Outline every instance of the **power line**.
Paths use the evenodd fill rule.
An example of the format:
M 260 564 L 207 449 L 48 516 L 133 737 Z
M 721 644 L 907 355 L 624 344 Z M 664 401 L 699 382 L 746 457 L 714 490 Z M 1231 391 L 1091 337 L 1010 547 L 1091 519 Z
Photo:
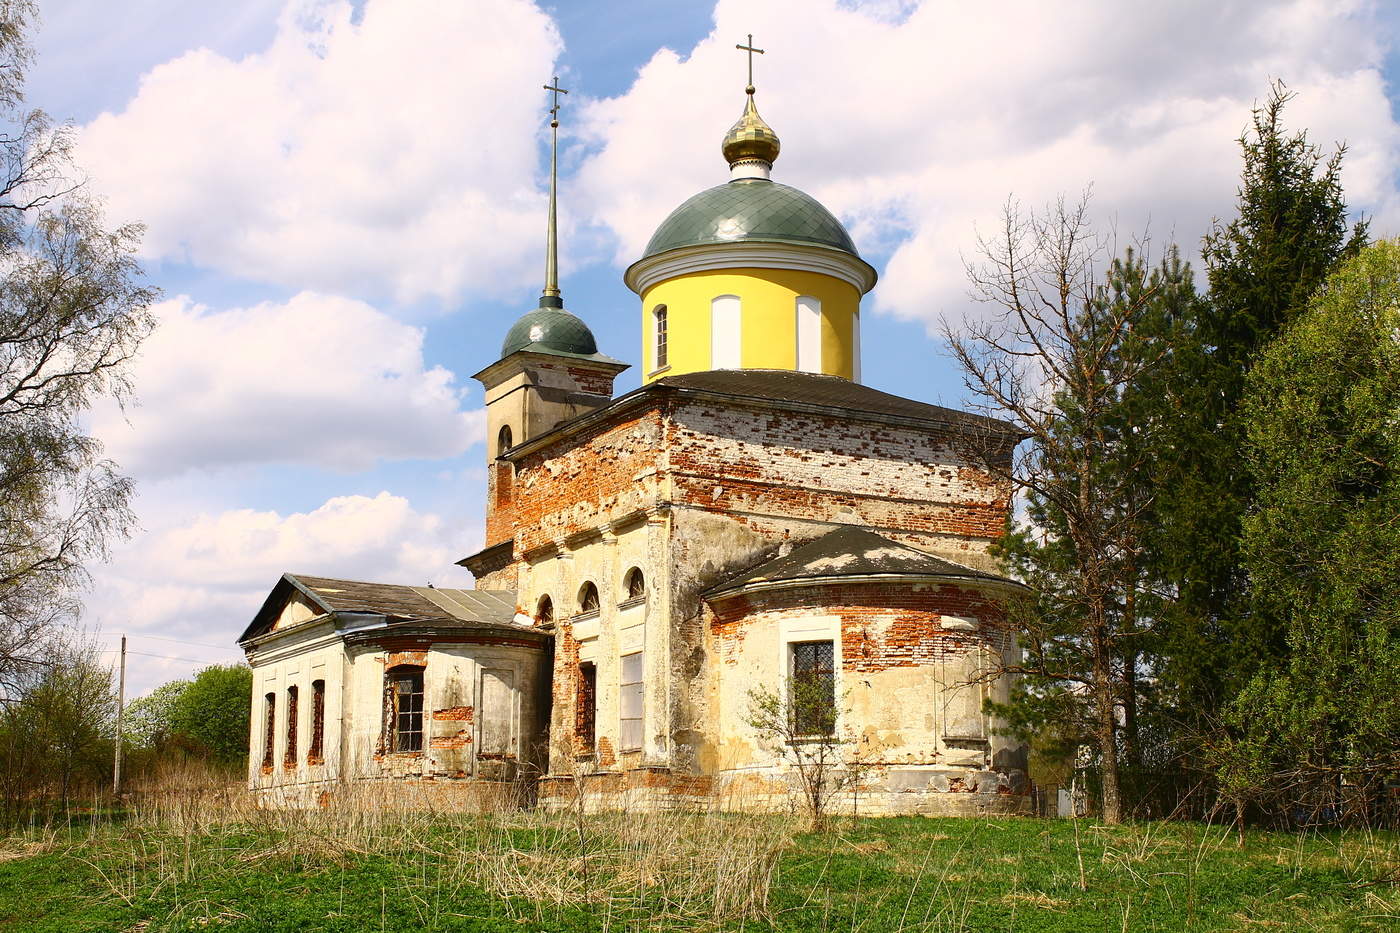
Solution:
M 127 653 L 160 659 L 180 661 L 189 663 L 212 664 L 223 663 L 223 660 L 215 659 L 197 659 L 182 657 L 164 655 L 139 651 L 128 648 Z M 101 653 L 115 653 L 120 650 L 116 648 L 110 648 L 106 649 L 102 649 Z
M 237 650 L 227 645 L 218 645 L 207 643 L 196 642 L 163 636 L 141 633 L 129 635 L 133 638 L 148 638 L 172 642 L 180 644 L 210 648 L 228 651 Z

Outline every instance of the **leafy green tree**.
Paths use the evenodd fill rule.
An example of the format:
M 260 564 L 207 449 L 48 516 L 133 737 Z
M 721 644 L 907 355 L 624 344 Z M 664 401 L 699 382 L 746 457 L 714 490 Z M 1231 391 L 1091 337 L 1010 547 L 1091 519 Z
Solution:
M 176 680 L 165 683 L 144 696 L 135 699 L 127 707 L 124 719 L 124 729 L 126 741 L 138 748 L 156 750 L 165 744 L 174 733 L 172 722 L 176 706 L 183 693 L 190 685 L 190 681 Z
M 1309 800 L 1338 805 L 1335 793 L 1343 779 L 1366 788 L 1400 771 L 1400 492 L 1400 241 L 1385 241 L 1366 248 L 1330 277 L 1298 322 L 1266 350 L 1250 373 L 1242 412 L 1247 429 L 1246 462 L 1255 492 L 1254 506 L 1244 521 L 1244 559 L 1253 584 L 1252 597 L 1258 616 L 1280 622 L 1288 657 L 1256 674 L 1229 710 L 1239 738 L 1229 751 L 1250 762 L 1250 775 L 1268 774 L 1274 790 L 1287 792 L 1290 805 Z
M 23 75 L 33 55 L 27 38 L 35 11 L 30 0 L 0 0 L 0 697 L 15 695 L 30 673 L 46 664 L 59 629 L 76 616 L 85 563 L 104 554 L 107 541 L 131 530 L 130 481 L 101 456 L 101 444 L 83 432 L 82 414 L 98 398 L 128 399 L 130 391 L 128 365 L 154 323 L 149 308 L 155 293 L 141 284 L 135 256 L 140 230 L 136 226 L 106 230 L 95 198 L 81 183 L 72 159 L 71 130 L 53 124 L 42 111 L 23 108 Z
M 1252 611 L 1241 552 L 1242 520 L 1254 497 L 1253 476 L 1242 461 L 1246 429 L 1240 406 L 1251 365 L 1273 338 L 1303 310 L 1309 297 L 1341 260 L 1356 254 L 1367 238 L 1365 222 L 1348 226 L 1340 175 L 1344 146 L 1325 158 L 1304 132 L 1287 133 L 1282 117 L 1292 95 L 1278 82 L 1240 141 L 1244 162 L 1236 217 L 1228 223 L 1217 222 L 1204 239 L 1203 256 L 1209 279 L 1208 299 L 1195 319 L 1182 322 L 1173 348 L 1144 398 L 1159 400 L 1143 414 L 1160 422 L 1152 460 L 1154 522 L 1145 550 L 1153 583 L 1170 597 L 1153 665 L 1157 679 L 1174 694 L 1178 711 L 1198 724 L 1208 722 L 1264 661 L 1280 659 L 1287 651 L 1277 620 Z
M 189 738 L 216 760 L 231 763 L 244 760 L 248 748 L 252 681 L 251 670 L 245 664 L 214 665 L 201 670 L 190 683 L 181 690 L 172 705 L 169 720 L 171 733 Z

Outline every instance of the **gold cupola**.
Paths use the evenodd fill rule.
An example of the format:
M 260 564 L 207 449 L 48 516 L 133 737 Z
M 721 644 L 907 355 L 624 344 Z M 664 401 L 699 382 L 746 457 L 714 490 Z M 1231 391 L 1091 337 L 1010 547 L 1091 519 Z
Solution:
M 731 169 L 732 178 L 755 177 L 767 178 L 781 150 L 781 145 L 778 136 L 759 114 L 754 101 L 755 87 L 751 84 L 746 87 L 747 101 L 742 117 L 727 131 L 722 143 L 722 152 Z

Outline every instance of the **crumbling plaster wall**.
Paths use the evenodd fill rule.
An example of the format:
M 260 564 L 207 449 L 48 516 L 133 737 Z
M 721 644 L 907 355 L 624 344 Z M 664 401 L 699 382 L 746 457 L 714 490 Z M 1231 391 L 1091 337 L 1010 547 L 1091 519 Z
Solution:
M 791 643 L 831 639 L 835 648 L 838 727 L 846 753 L 869 765 L 901 768 L 938 766 L 981 770 L 1007 763 L 1020 748 L 1019 743 L 994 734 L 999 724 L 983 711 L 984 698 L 1005 702 L 1008 684 L 1005 678 L 979 684 L 978 678 L 1017 650 L 1006 632 L 1004 610 L 994 596 L 962 586 L 913 583 L 838 583 L 767 590 L 716 601 L 709 616 L 709 647 L 715 659 L 710 684 L 716 713 L 710 735 L 718 770 L 772 767 L 780 761 L 773 748 L 746 723 L 753 689 L 783 693 Z
M 548 700 L 540 686 L 548 682 L 548 656 L 541 644 L 487 636 L 459 642 L 407 637 L 386 639 L 377 644 L 354 646 L 348 653 L 346 707 L 349 712 L 344 754 L 346 778 L 396 778 L 512 780 L 525 762 L 540 767 Z M 385 670 L 402 665 L 422 666 L 424 690 L 424 748 L 416 751 L 386 751 L 383 732 Z M 485 733 L 508 736 L 508 743 L 488 757 L 477 753 Z M 499 698 L 496 688 L 508 681 L 508 691 L 504 704 L 482 703 L 485 693 Z
M 311 623 L 252 653 L 248 660 L 252 669 L 252 696 L 249 750 L 249 787 L 266 788 L 281 785 L 335 781 L 342 769 L 341 732 L 346 665 L 345 649 L 329 622 Z M 325 681 L 323 754 L 320 762 L 308 758 L 312 734 L 312 683 L 317 680 Z M 297 755 L 292 763 L 286 761 L 287 741 L 288 687 L 297 687 Z M 265 769 L 266 694 L 275 694 L 272 765 Z

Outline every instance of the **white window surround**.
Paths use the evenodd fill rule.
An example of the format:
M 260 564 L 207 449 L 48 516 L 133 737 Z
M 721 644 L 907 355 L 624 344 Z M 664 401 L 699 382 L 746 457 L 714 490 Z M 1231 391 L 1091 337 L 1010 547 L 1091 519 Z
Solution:
M 822 328 L 821 303 L 819 299 L 809 296 L 798 296 L 796 300 L 796 358 L 798 371 L 812 373 L 822 373 Z
M 785 701 L 787 697 L 787 685 L 790 678 L 791 645 L 796 642 L 831 641 L 833 645 L 835 676 L 835 696 L 839 705 L 844 690 L 843 683 L 841 632 L 840 617 L 835 615 L 816 615 L 780 621 L 773 671 L 779 672 L 780 694 Z
M 742 333 L 742 310 L 740 297 L 731 294 L 716 296 L 711 303 L 711 369 L 741 369 Z
M 851 341 L 852 365 L 852 373 L 851 378 L 853 382 L 860 383 L 862 378 L 861 361 L 860 318 L 859 310 L 852 317 L 852 336 Z

